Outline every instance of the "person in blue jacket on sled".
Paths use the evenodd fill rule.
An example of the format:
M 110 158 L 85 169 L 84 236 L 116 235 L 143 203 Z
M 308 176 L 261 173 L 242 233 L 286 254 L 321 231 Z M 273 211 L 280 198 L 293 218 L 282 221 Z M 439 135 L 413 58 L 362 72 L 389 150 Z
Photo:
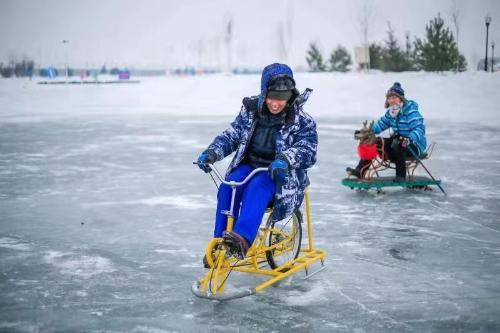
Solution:
M 294 210 L 299 208 L 304 197 L 304 190 L 308 183 L 307 169 L 315 164 L 318 139 L 315 120 L 302 110 L 312 90 L 307 88 L 302 94 L 297 90 L 292 70 L 285 64 L 274 63 L 265 67 L 262 73 L 260 95 L 244 98 L 240 112 L 227 129 L 215 138 L 205 151 L 200 154 L 197 163 L 204 172 L 210 172 L 208 164 L 221 160 L 232 153 L 236 152 L 226 174 L 226 180 L 241 181 L 255 168 L 268 167 L 268 172 L 257 173 L 246 185 L 237 188 L 235 204 L 235 225 L 232 231 L 226 231 L 226 217 L 222 212 L 229 210 L 231 199 L 231 187 L 222 184 L 218 191 L 214 233 L 214 237 L 222 237 L 225 242 L 239 258 L 243 258 L 256 237 L 260 223 L 269 204 L 273 203 L 272 219 L 278 221 L 291 216 Z
M 406 159 L 415 155 L 420 158 L 425 151 L 427 144 L 426 139 L 424 119 L 419 111 L 418 104 L 414 101 L 406 99 L 404 90 L 399 82 L 395 82 L 389 89 L 386 94 L 385 108 L 387 109 L 385 113 L 371 128 L 373 134 L 377 135 L 390 128 L 395 132 L 388 138 L 383 138 L 383 153 L 396 165 L 396 175 L 395 182 L 401 182 L 406 180 Z M 363 178 L 365 172 L 372 160 L 365 159 L 361 159 L 355 168 L 345 168 L 349 174 L 359 178 Z M 378 148 L 381 149 L 382 141 L 379 141 Z

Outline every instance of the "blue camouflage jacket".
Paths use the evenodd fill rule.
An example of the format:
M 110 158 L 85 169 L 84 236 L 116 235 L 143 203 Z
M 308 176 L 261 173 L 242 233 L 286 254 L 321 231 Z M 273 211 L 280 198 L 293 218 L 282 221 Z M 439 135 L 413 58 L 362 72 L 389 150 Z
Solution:
M 372 131 L 376 134 L 379 134 L 389 128 L 392 128 L 396 134 L 410 139 L 412 143 L 416 144 L 420 152 L 414 152 L 420 155 L 425 151 L 427 144 L 426 139 L 424 119 L 418 109 L 418 104 L 414 101 L 406 100 L 396 118 L 392 116 L 388 110 L 372 127 Z
M 281 190 L 276 192 L 274 200 L 273 221 L 281 220 L 291 215 L 295 209 L 299 208 L 304 198 L 304 189 L 309 184 L 307 169 L 315 164 L 318 140 L 316 124 L 312 117 L 303 111 L 303 106 L 306 102 L 312 90 L 307 88 L 303 93 L 297 96 L 290 106 L 285 123 L 279 133 L 276 143 L 276 157 L 283 157 L 288 161 L 290 168 L 289 173 Z M 267 82 L 273 75 L 267 75 L 264 69 L 262 84 L 261 95 L 244 98 L 240 112 L 236 118 L 225 131 L 215 138 L 208 148 L 217 154 L 217 160 L 221 160 L 232 153 L 236 152 L 227 171 L 227 175 L 242 162 L 257 122 L 257 112 L 261 112 L 263 103 L 266 93 Z

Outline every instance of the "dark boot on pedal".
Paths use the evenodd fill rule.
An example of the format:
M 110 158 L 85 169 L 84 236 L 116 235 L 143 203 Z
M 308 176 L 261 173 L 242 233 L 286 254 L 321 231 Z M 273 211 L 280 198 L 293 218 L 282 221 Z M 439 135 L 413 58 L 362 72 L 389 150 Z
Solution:
M 364 178 L 367 171 L 371 162 L 371 160 L 367 160 L 361 159 L 358 164 L 355 168 L 349 168 L 351 167 L 346 168 L 347 173 L 358 178 Z
M 346 168 L 346 172 L 350 175 L 357 177 L 357 178 L 361 178 L 361 176 L 360 171 L 354 168 L 348 167 Z
M 223 241 L 229 248 L 232 254 L 233 254 L 240 259 L 244 259 L 247 252 L 249 248 L 249 245 L 246 239 L 237 233 L 232 231 L 224 231 L 222 237 L 223 235 Z

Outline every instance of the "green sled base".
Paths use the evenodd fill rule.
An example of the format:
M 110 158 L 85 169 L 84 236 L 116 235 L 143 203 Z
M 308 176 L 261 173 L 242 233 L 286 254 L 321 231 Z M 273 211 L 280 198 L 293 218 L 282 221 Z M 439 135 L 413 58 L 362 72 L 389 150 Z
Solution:
M 400 182 L 395 182 L 393 177 L 377 177 L 370 179 L 344 178 L 341 184 L 352 189 L 380 189 L 386 187 L 396 187 L 419 188 L 425 188 L 429 186 L 436 185 L 436 182 L 441 184 L 441 181 L 437 179 L 435 183 L 432 179 L 422 176 L 415 176 L 410 179 Z

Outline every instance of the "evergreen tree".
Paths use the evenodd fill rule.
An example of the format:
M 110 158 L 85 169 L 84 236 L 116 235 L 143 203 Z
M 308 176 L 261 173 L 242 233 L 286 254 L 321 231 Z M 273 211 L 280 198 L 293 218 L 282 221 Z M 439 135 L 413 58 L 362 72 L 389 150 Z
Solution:
M 388 38 L 385 42 L 385 46 L 382 53 L 383 62 L 382 69 L 385 71 L 389 71 L 398 72 L 410 70 L 412 69 L 412 65 L 410 60 L 407 56 L 407 53 L 400 47 L 397 39 L 394 34 L 394 31 L 389 22 L 388 27 Z
M 330 71 L 333 71 L 346 72 L 350 69 L 347 68 L 352 64 L 352 60 L 350 55 L 345 48 L 340 45 L 331 53 L 329 60 L 330 67 Z
M 370 64 L 370 68 L 373 69 L 377 69 L 382 70 L 383 68 L 383 50 L 382 46 L 376 43 L 373 43 L 369 45 Z
M 453 35 L 449 28 L 444 26 L 444 21 L 439 15 L 428 23 L 426 27 L 426 39 L 423 40 L 418 38 L 414 41 L 415 53 L 415 59 L 417 68 L 427 71 L 443 71 L 452 70 L 458 67 L 459 71 L 465 71 L 467 66 L 465 58 L 459 51 Z
M 323 61 L 323 57 L 322 57 L 321 53 L 315 43 L 311 43 L 310 45 L 310 49 L 307 51 L 307 55 L 306 60 L 308 64 L 310 71 L 314 72 L 318 72 L 325 71 L 326 67 Z
M 34 74 L 34 70 L 35 66 L 35 62 L 26 58 L 21 61 L 16 61 L 12 60 L 6 66 L 0 65 L 0 76 L 7 78 L 16 76 L 17 77 L 32 77 Z

